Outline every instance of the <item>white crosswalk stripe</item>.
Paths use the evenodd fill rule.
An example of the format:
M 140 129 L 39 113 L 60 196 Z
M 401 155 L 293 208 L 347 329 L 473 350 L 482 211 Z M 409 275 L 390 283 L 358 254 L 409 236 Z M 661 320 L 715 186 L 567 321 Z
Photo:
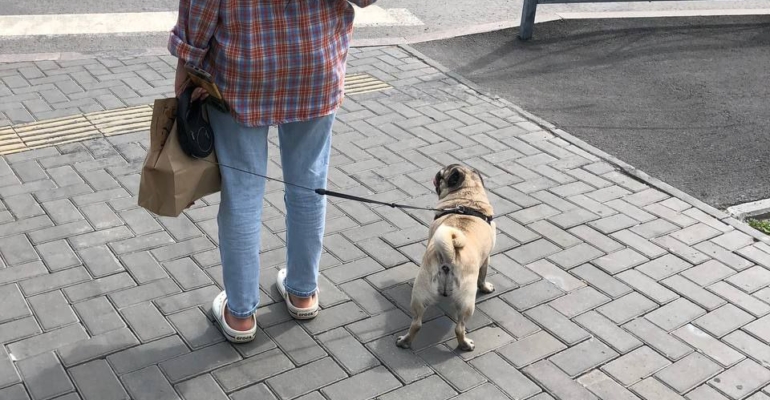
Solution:
M 0 37 L 55 35 L 101 34 L 138 33 L 165 32 L 170 30 L 177 20 L 177 12 L 172 10 L 167 12 L 108 13 L 100 14 L 62 14 L 40 15 L 18 15 L 0 16 Z M 356 7 L 355 27 L 399 26 L 420 26 L 424 23 L 405 8 L 386 9 L 374 5 L 364 8 Z

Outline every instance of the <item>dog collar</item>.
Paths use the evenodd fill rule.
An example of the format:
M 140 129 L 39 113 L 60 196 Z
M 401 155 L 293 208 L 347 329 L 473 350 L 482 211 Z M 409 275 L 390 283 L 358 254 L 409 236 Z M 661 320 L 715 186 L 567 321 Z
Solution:
M 434 220 L 436 220 L 444 216 L 451 214 L 455 214 L 471 216 L 477 217 L 482 219 L 490 225 L 494 217 L 487 215 L 480 211 L 475 209 L 462 206 L 455 206 L 457 207 L 442 210 L 435 215 Z

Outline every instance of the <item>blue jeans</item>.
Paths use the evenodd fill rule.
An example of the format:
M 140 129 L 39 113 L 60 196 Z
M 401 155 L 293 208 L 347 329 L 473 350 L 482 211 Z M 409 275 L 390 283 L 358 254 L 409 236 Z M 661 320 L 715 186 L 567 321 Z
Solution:
M 259 305 L 260 246 L 261 218 L 266 179 L 225 167 L 220 167 L 222 181 L 221 198 L 218 215 L 219 244 L 228 309 L 233 316 L 243 318 L 251 316 Z M 323 242 L 327 198 L 306 190 L 286 185 L 284 199 L 287 211 L 286 220 L 287 276 L 285 282 L 287 292 L 298 297 L 310 297 L 317 289 L 317 281 Z M 335 114 L 306 121 L 279 125 L 279 140 L 283 178 L 288 182 L 312 188 L 326 188 L 330 155 L 332 127 Z M 216 155 L 220 164 L 266 175 L 268 158 L 267 143 L 268 127 L 249 127 L 239 124 L 231 115 L 209 108 L 210 122 L 214 131 Z

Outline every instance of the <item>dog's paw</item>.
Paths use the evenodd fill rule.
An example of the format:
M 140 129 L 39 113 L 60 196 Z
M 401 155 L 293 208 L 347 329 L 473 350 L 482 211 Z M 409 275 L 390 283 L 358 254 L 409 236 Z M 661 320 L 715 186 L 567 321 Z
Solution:
M 473 351 L 475 348 L 475 344 L 473 340 L 466 338 L 465 339 L 465 340 L 459 343 L 459 348 L 464 351 Z
M 411 344 L 406 335 L 404 336 L 400 336 L 397 338 L 396 345 L 401 348 L 407 349 L 410 348 L 410 344 Z
M 493 284 L 489 282 L 484 282 L 479 288 L 479 289 L 482 293 L 487 294 L 494 292 L 495 289 Z

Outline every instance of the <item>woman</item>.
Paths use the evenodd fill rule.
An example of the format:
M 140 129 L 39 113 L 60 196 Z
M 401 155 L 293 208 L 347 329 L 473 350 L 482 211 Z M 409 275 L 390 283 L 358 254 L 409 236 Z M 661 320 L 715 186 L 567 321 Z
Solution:
M 346 60 L 353 26 L 354 10 L 347 0 L 180 0 L 178 23 L 171 32 L 168 49 L 179 58 L 175 86 L 178 95 L 188 83 L 184 66 L 187 62 L 210 73 L 231 111 L 227 113 L 208 107 L 210 122 L 214 131 L 216 156 L 221 164 L 264 175 L 267 169 L 267 135 L 269 126 L 278 125 L 283 177 L 288 182 L 312 188 L 325 188 L 330 155 L 332 126 L 336 111 L 342 102 Z M 254 339 L 256 332 L 256 312 L 259 302 L 259 258 L 262 202 L 265 189 L 265 179 L 222 166 L 222 187 L 218 218 L 220 249 L 225 289 L 213 301 L 213 315 L 229 341 L 246 342 Z M 287 267 L 279 272 L 276 283 L 291 315 L 298 319 L 315 318 L 319 307 L 317 280 L 324 230 L 326 199 L 310 191 L 287 186 L 285 191 Z M 377 0 L 350 0 L 360 7 L 368 6 Z M 192 98 L 207 96 L 199 87 Z

